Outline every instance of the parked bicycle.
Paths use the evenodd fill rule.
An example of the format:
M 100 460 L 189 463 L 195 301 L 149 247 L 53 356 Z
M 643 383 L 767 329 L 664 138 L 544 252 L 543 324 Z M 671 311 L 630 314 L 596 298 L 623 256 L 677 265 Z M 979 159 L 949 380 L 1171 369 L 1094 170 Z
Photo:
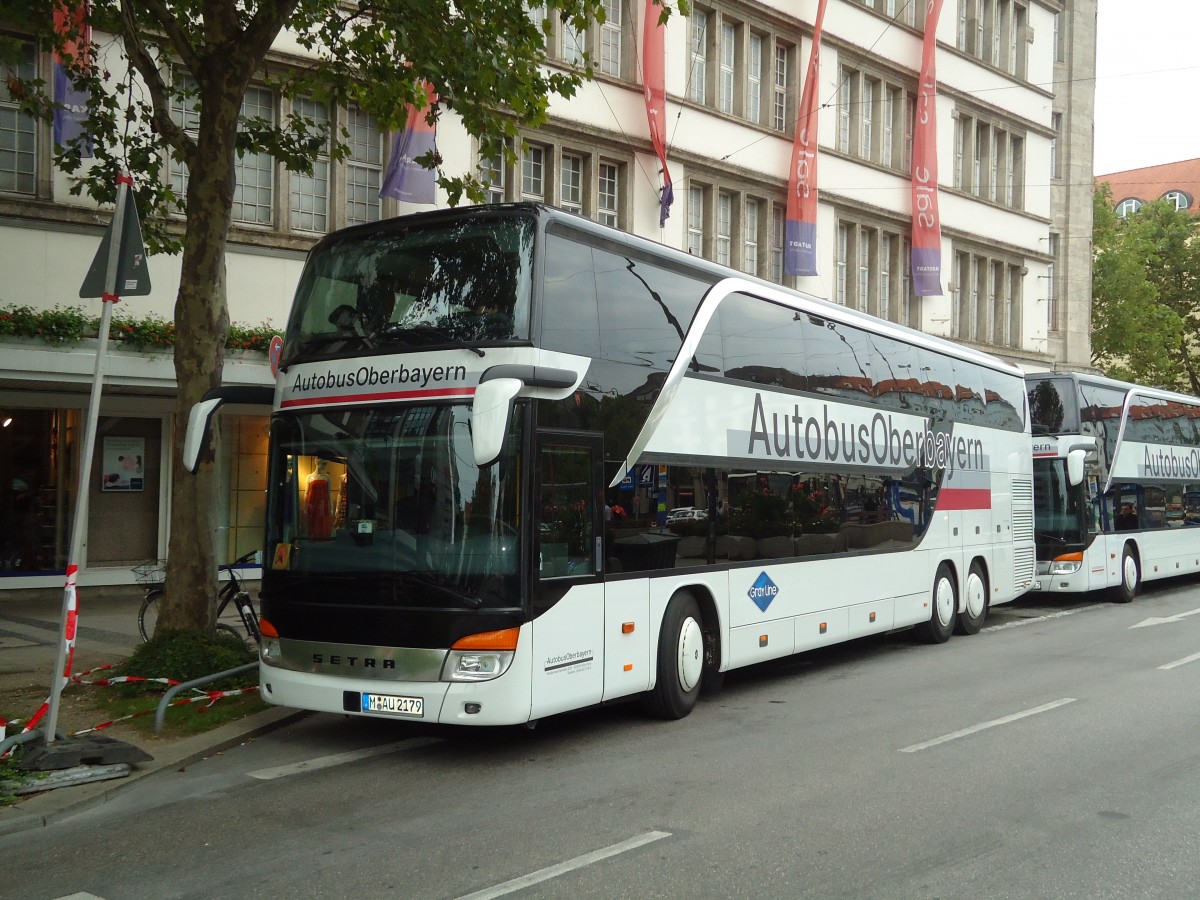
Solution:
M 238 568 L 251 562 L 256 557 L 256 551 L 250 551 L 232 563 L 218 566 L 218 578 L 225 572 L 229 577 L 218 590 L 217 631 L 234 634 L 252 649 L 257 649 L 260 639 L 257 614 L 250 594 L 243 589 L 237 573 Z M 145 595 L 138 614 L 138 629 L 143 642 L 153 637 L 159 611 L 159 605 L 165 589 L 165 561 L 154 560 L 133 568 L 136 580 L 145 586 Z

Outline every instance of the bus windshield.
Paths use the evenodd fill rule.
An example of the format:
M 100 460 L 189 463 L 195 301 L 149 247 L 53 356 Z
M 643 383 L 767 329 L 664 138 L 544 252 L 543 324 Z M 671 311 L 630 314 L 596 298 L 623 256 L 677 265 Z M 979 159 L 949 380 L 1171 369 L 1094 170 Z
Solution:
M 508 607 L 519 605 L 519 452 L 522 415 L 516 407 L 500 458 L 482 469 L 475 465 L 469 427 L 470 407 L 463 405 L 406 405 L 369 408 L 337 409 L 279 416 L 273 422 L 270 503 L 267 515 L 267 543 L 272 573 L 312 576 L 376 575 L 382 583 L 391 582 L 397 603 L 417 606 Z
M 332 235 L 313 248 L 300 279 L 286 332 L 284 366 L 301 357 L 395 351 L 399 347 L 521 340 L 529 338 L 530 272 L 535 225 L 533 219 L 510 216 L 503 218 L 472 218 L 438 227 L 387 227 L 364 233 L 353 231 Z

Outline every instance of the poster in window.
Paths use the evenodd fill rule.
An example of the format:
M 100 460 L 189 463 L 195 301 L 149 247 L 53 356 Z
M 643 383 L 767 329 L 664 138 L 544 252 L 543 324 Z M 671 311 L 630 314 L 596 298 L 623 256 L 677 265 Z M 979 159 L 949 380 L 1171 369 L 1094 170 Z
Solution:
M 144 491 L 145 438 L 108 436 L 104 438 L 102 460 L 102 491 Z

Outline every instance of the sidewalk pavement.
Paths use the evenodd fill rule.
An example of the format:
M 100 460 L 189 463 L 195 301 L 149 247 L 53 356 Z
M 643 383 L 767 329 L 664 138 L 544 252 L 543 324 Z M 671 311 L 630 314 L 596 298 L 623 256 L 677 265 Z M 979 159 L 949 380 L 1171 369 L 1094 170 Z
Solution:
M 42 826 L 112 798 L 113 793 L 162 769 L 176 769 L 240 743 L 303 715 L 293 709 L 273 708 L 204 733 L 182 738 L 155 737 L 150 739 L 130 728 L 101 732 L 106 737 L 139 747 L 154 757 L 151 761 L 134 764 L 129 776 L 59 788 L 20 799 L 17 804 L 0 808 L 0 836 Z M 0 698 L 8 691 L 35 683 L 46 687 L 32 709 L 19 711 L 30 716 L 49 693 L 62 629 L 62 595 L 46 591 L 43 597 L 10 599 L 0 593 Z M 81 588 L 78 593 L 77 635 L 73 674 L 127 658 L 140 641 L 137 631 L 137 615 L 142 597 L 140 588 L 133 586 L 122 588 Z M 58 733 L 65 731 L 60 718 Z

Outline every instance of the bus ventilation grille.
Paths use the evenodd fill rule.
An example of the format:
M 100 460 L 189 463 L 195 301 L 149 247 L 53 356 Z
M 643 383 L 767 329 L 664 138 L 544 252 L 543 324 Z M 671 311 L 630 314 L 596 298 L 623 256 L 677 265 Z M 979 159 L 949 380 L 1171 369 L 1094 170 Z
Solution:
M 1031 547 L 1014 550 L 1014 583 L 1017 588 L 1023 588 L 1029 586 L 1034 579 L 1035 565 L 1035 551 Z

